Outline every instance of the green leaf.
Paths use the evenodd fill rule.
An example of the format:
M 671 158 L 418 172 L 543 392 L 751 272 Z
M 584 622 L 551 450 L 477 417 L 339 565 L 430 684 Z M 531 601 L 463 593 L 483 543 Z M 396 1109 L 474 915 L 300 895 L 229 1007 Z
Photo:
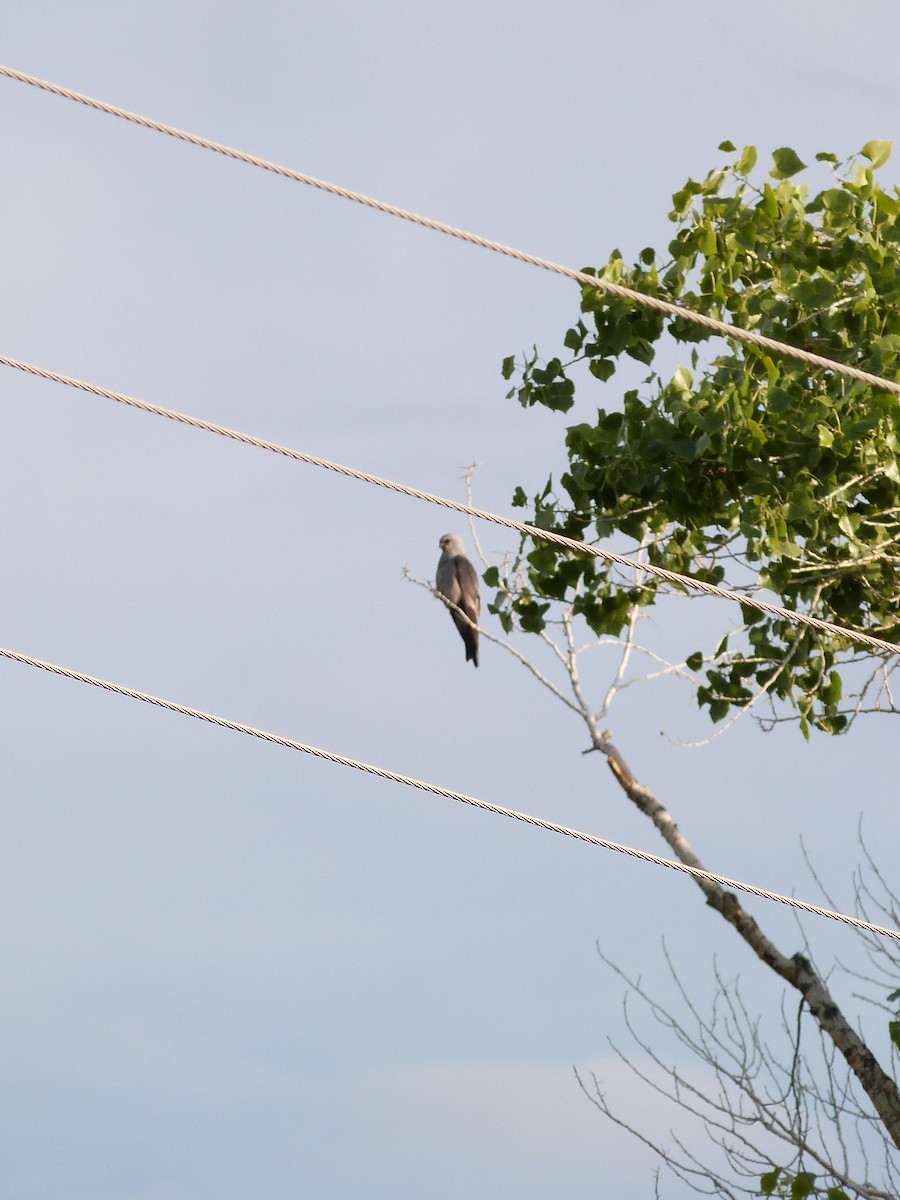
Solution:
M 677 366 L 673 374 L 672 381 L 674 387 L 680 391 L 685 392 L 689 391 L 692 385 L 693 379 L 690 371 L 687 367 L 681 366 Z
M 874 199 L 880 209 L 895 217 L 900 211 L 900 198 L 888 194 L 877 188 L 874 193 Z
M 892 141 L 888 140 L 874 140 L 866 143 L 862 148 L 861 153 L 865 157 L 871 162 L 874 168 L 881 166 L 889 158 L 892 148 Z
M 697 651 L 686 657 L 685 664 L 690 670 L 695 671 L 699 670 L 703 666 L 704 657 L 702 651 Z
M 815 1176 L 808 1172 L 800 1171 L 793 1179 L 790 1186 L 790 1194 L 791 1200 L 805 1200 L 813 1191 L 815 1184 Z
M 725 140 L 719 144 L 718 149 L 722 151 L 730 153 L 736 151 L 736 147 L 730 140 Z
M 716 233 L 710 222 L 705 222 L 698 228 L 698 246 L 702 253 L 707 256 L 711 256 L 716 253 L 717 245 Z
M 780 1169 L 776 1168 L 760 1176 L 760 1189 L 762 1194 L 769 1197 L 774 1191 L 781 1173 Z
M 767 404 L 768 410 L 772 413 L 778 415 L 794 407 L 796 402 L 793 396 L 783 389 L 778 387 L 774 387 L 769 390 Z
M 726 717 L 730 709 L 730 705 L 729 701 L 721 698 L 712 698 L 709 703 L 710 717 L 713 722 L 717 723 Z
M 564 340 L 564 345 L 569 349 L 577 353 L 582 347 L 587 331 L 582 322 L 579 322 L 577 326 L 569 329 L 566 334 Z
M 834 215 L 846 218 L 854 212 L 854 198 L 845 188 L 832 188 L 822 193 L 821 199 L 826 209 Z
M 682 215 L 690 205 L 693 198 L 697 193 L 698 187 L 692 180 L 685 187 L 673 194 L 672 199 L 674 214 L 678 216 Z
M 757 157 L 757 150 L 755 146 L 751 145 L 747 145 L 743 149 L 739 158 L 736 164 L 736 170 L 741 174 L 746 175 L 750 173 L 756 165 Z
M 604 382 L 608 380 L 615 372 L 615 363 L 607 359 L 592 359 L 589 365 L 589 371 L 595 377 Z
M 825 308 L 835 300 L 835 286 L 830 280 L 819 277 L 807 280 L 801 280 L 791 291 L 791 298 L 797 301 L 806 308 L 814 309 Z
M 544 629 L 545 623 L 544 617 L 550 606 L 549 603 L 539 604 L 534 601 L 533 597 L 526 596 L 518 599 L 514 604 L 522 629 L 526 632 L 539 633 Z
M 764 214 L 774 220 L 778 215 L 778 200 L 774 191 L 768 183 L 763 184 L 762 199 L 761 197 L 760 206 Z
M 806 165 L 798 156 L 794 150 L 788 147 L 782 147 L 773 152 L 774 167 L 770 173 L 776 179 L 787 179 L 805 169 Z
M 840 514 L 838 521 L 838 527 L 849 539 L 855 539 L 859 525 L 859 517 L 855 514 L 845 511 Z
M 513 374 L 515 367 L 515 359 L 512 355 L 503 359 L 501 370 L 502 376 L 504 379 L 509 380 Z
M 824 703 L 830 706 L 838 703 L 842 696 L 842 680 L 840 675 L 837 671 L 832 671 L 829 676 L 828 683 L 822 690 L 821 694 Z

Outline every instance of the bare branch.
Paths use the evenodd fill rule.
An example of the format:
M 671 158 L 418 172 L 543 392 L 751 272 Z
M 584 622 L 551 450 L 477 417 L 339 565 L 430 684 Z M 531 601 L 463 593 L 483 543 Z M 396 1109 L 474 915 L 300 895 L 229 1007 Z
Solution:
M 477 629 L 480 637 L 501 647 L 515 658 L 545 687 L 558 699 L 575 712 L 579 712 L 577 706 L 527 658 L 516 648 L 507 641 L 498 637 L 470 619 L 466 613 L 439 593 L 431 584 L 412 575 L 407 568 L 403 568 L 403 576 L 410 582 L 425 589 L 442 602 L 445 606 L 459 614 L 471 627 Z

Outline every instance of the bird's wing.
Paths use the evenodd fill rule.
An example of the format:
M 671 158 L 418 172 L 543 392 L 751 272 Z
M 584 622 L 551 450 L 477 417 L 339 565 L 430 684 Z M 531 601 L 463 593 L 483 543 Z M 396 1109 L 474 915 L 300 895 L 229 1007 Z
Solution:
M 473 621 L 477 622 L 480 611 L 480 600 L 477 573 L 469 560 L 463 556 L 458 556 L 455 561 L 456 577 L 462 595 L 458 602 L 459 606 Z

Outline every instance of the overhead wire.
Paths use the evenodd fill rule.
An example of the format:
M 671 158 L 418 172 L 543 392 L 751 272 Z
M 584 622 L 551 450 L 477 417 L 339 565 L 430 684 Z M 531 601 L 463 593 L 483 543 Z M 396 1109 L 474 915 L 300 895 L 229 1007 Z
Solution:
M 655 311 L 698 325 L 724 337 L 750 344 L 900 395 L 899 382 L 712 317 L 680 305 L 563 265 L 355 191 L 131 111 L 1 64 L 0 75 L 177 139 L 401 219 L 573 280 L 580 284 Z
M 745 594 L 595 545 L 584 543 L 549 530 L 504 516 L 341 464 L 200 418 L 161 406 L 4 355 L 0 355 L 0 364 L 46 380 L 59 383 L 152 414 L 301 462 L 503 527 L 509 528 L 534 539 L 545 541 L 577 553 L 582 553 L 663 579 L 670 583 L 718 597 L 812 629 L 894 655 L 900 651 L 897 645 L 860 630 L 850 629 L 806 613 L 788 609 L 750 594 Z
M 871 923 L 861 918 L 829 909 L 751 884 L 660 856 L 526 813 L 352 758 L 220 716 L 6 648 L 0 646 L 0 657 L 178 714 L 371 775 L 514 820 L 585 843 L 688 875 L 696 879 L 739 891 L 814 915 L 832 919 L 856 928 L 900 941 L 900 931 Z

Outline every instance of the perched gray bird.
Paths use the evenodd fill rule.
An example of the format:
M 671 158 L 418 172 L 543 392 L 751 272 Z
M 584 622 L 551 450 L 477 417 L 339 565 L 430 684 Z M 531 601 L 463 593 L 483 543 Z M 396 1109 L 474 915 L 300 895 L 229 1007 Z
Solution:
M 438 541 L 442 552 L 436 571 L 436 588 L 446 600 L 455 605 L 473 621 L 477 623 L 480 610 L 477 573 L 465 555 L 462 539 L 454 534 L 446 534 Z M 466 661 L 472 660 L 477 669 L 478 663 L 478 630 L 468 623 L 460 613 L 451 607 L 450 612 L 454 622 L 464 642 L 466 650 Z

